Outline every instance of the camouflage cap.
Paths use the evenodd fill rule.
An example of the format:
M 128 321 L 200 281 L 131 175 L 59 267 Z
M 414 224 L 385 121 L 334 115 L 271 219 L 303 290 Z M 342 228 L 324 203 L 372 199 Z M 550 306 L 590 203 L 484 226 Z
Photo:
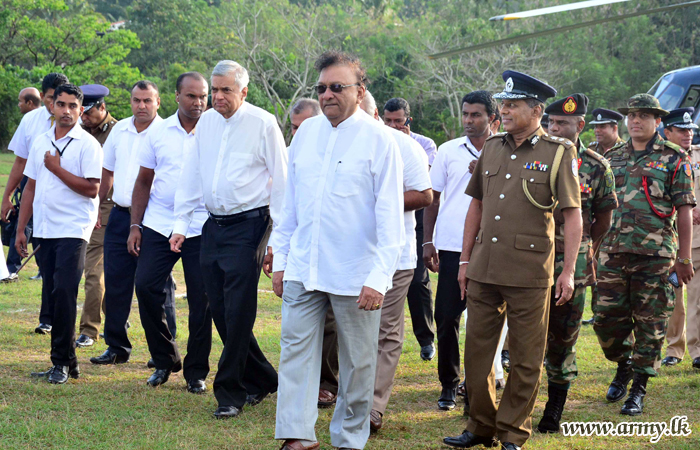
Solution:
M 656 98 L 649 94 L 636 94 L 629 99 L 627 107 L 617 108 L 622 114 L 626 115 L 631 112 L 642 111 L 649 111 L 659 115 L 659 116 L 663 117 L 669 114 L 669 112 L 661 108 L 659 101 Z

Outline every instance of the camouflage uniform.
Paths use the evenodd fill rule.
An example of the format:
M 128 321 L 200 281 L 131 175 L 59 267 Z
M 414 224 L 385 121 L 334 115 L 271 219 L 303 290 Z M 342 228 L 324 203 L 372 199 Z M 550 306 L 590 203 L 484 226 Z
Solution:
M 555 289 L 551 294 L 549 318 L 549 329 L 547 337 L 547 351 L 545 357 L 545 364 L 549 382 L 568 386 L 577 376 L 576 353 L 575 346 L 580 330 L 586 295 L 586 287 L 594 285 L 596 280 L 591 232 L 594 215 L 616 209 L 617 203 L 613 173 L 606 159 L 589 149 L 585 149 L 579 139 L 578 146 L 579 174 L 581 197 L 581 209 L 583 221 L 582 238 L 575 268 L 574 279 L 575 288 L 571 300 L 564 305 L 556 306 Z M 562 212 L 557 208 L 554 213 L 555 227 L 555 278 L 561 274 L 564 266 L 564 222 Z
M 604 155 L 606 152 L 602 146 L 598 142 L 594 141 L 588 145 L 588 148 L 594 151 L 600 155 Z M 617 145 L 621 144 L 626 142 L 618 136 L 617 140 L 613 146 L 614 147 L 619 146 Z
M 644 151 L 634 151 L 631 141 L 615 146 L 605 154 L 613 171 L 620 207 L 614 212 L 612 228 L 602 244 L 598 270 L 598 286 L 599 298 L 594 309 L 595 317 L 594 328 L 606 358 L 614 362 L 620 362 L 632 356 L 634 372 L 655 376 L 666 331 L 668 317 L 674 306 L 675 297 L 673 289 L 668 280 L 669 271 L 673 264 L 678 245 L 678 237 L 674 227 L 675 217 L 672 209 L 686 205 L 695 205 L 691 166 L 686 152 L 655 134 Z M 648 181 L 648 191 L 653 207 L 649 204 L 643 185 L 645 177 Z M 659 214 L 669 216 L 662 219 Z

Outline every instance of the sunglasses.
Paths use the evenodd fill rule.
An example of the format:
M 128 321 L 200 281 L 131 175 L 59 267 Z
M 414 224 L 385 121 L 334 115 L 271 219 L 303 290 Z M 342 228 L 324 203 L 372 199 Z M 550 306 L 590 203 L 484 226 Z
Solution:
M 361 84 L 359 83 L 344 85 L 336 83 L 337 84 L 332 84 L 327 86 L 321 84 L 314 86 L 315 89 L 320 96 L 325 93 L 328 88 L 334 93 L 341 93 L 344 88 L 355 86 L 360 86 Z

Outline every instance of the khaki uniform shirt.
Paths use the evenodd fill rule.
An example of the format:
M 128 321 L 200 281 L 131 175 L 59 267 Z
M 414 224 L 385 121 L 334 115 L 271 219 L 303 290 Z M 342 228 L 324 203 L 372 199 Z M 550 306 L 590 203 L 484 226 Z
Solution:
M 667 215 L 680 206 L 689 205 L 695 206 L 696 202 L 692 177 L 692 166 L 686 152 L 679 147 L 659 137 L 658 133 L 651 138 L 644 151 L 634 151 L 631 140 L 610 149 L 605 156 L 609 162 L 613 171 L 619 206 L 614 212 L 612 226 L 601 247 L 601 251 L 608 253 L 626 253 L 667 258 L 674 258 L 678 247 L 678 239 L 674 224 L 676 215 L 661 218 L 658 214 Z M 649 200 L 644 192 L 643 179 L 647 180 Z
M 91 135 L 97 139 L 101 146 L 103 146 L 113 127 L 118 121 L 112 117 L 110 113 L 108 112 L 103 122 L 93 129 L 88 129 L 84 127 Z M 104 202 L 100 206 L 100 212 L 102 227 L 106 227 L 110 213 L 114 205 L 112 198 L 113 189 L 110 189 L 107 197 Z
M 553 286 L 554 258 L 554 223 L 552 210 L 539 209 L 530 202 L 523 189 L 523 179 L 535 201 L 544 206 L 552 204 L 553 196 L 550 186 L 550 177 L 556 152 L 559 145 L 565 145 L 565 150 L 557 175 L 556 192 L 560 208 L 579 208 L 581 204 L 576 151 L 572 143 L 563 139 L 551 137 L 540 128 L 517 148 L 512 136 L 508 134 L 497 134 L 487 139 L 465 194 L 483 202 L 483 206 L 480 226 L 467 271 L 468 278 L 479 282 L 504 286 L 543 288 Z
M 615 192 L 614 176 L 606 159 L 602 156 L 590 149 L 586 149 L 579 139 L 578 146 L 578 157 L 582 220 L 582 238 L 576 263 L 574 275 L 574 282 L 576 287 L 590 286 L 595 284 L 596 278 L 593 263 L 594 258 L 591 234 L 591 229 L 595 215 L 614 210 L 618 204 Z M 556 241 L 555 250 L 555 278 L 562 273 L 564 265 L 564 220 L 561 210 L 558 206 L 554 212 Z

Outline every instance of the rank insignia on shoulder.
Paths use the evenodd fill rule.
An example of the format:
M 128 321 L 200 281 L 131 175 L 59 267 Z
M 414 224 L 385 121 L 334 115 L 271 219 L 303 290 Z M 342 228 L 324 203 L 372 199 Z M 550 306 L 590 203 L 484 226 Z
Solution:
M 663 172 L 668 172 L 668 168 L 664 163 L 657 161 L 651 161 L 647 162 L 646 167 L 649 168 L 659 170 Z
M 535 146 L 539 140 L 540 139 L 539 136 L 535 135 L 530 141 L 532 146 Z
M 686 176 L 691 177 L 692 175 L 692 171 L 691 164 L 687 163 L 684 163 L 683 166 Z
M 538 161 L 537 161 L 530 163 L 526 163 L 524 166 L 525 169 L 541 171 L 543 171 L 543 172 L 548 170 L 548 165 L 542 163 Z
M 580 185 L 581 193 L 588 194 L 589 194 L 593 191 L 592 190 L 591 186 L 587 183 L 580 183 Z

